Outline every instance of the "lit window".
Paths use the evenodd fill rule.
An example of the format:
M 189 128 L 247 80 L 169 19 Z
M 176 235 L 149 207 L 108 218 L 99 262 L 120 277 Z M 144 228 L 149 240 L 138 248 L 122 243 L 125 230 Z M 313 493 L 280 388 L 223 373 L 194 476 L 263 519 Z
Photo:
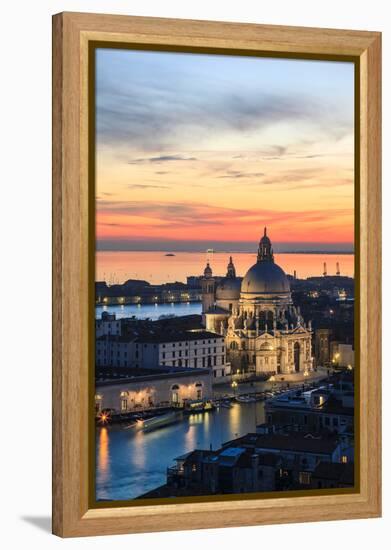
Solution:
M 348 462 L 348 457 L 345 455 L 344 454 L 341 458 L 341 462 L 345 464 Z
M 300 472 L 299 475 L 299 483 L 303 485 L 309 485 L 311 480 L 311 476 L 309 472 Z

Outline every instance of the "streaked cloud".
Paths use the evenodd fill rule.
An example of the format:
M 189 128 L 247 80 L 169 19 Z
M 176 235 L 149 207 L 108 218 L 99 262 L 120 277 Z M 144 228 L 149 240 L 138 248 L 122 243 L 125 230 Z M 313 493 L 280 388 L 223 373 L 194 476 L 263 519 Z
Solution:
M 160 242 L 187 241 L 190 250 L 193 242 L 251 242 L 265 224 L 272 227 L 273 241 L 353 242 L 354 184 L 353 108 L 354 77 L 352 64 L 320 61 L 310 61 L 110 50 L 99 50 L 97 56 L 97 184 L 97 229 L 100 242 L 143 243 L 150 248 Z

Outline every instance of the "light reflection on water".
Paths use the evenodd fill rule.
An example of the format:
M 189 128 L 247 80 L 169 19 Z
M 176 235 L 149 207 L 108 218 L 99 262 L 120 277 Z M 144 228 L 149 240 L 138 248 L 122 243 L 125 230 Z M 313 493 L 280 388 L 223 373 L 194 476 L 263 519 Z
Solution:
M 166 468 L 172 465 L 174 458 L 197 448 L 201 449 L 218 448 L 225 442 L 255 430 L 255 425 L 264 422 L 264 403 L 239 404 L 235 403 L 230 409 L 221 408 L 209 413 L 192 415 L 173 425 L 147 433 L 125 430 L 117 426 L 98 428 L 96 437 L 97 469 L 96 477 L 97 499 L 124 500 L 134 498 L 166 482 Z

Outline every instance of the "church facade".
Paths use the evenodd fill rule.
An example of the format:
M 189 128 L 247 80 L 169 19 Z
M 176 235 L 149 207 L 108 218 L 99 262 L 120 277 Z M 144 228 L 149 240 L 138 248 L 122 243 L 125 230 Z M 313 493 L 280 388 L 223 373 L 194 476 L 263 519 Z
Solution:
M 264 234 L 259 243 L 257 261 L 247 272 L 244 278 L 237 277 L 232 257 L 229 259 L 226 277 L 215 277 L 208 262 L 202 280 L 202 303 L 203 319 L 207 330 L 224 335 L 227 354 L 227 359 L 231 364 L 231 371 L 254 371 L 258 373 L 272 373 L 281 374 L 306 373 L 312 370 L 312 361 L 311 341 L 312 337 L 311 320 L 307 324 L 301 315 L 300 310 L 293 305 L 291 295 L 289 280 L 284 272 L 274 261 L 273 249 L 265 227 Z

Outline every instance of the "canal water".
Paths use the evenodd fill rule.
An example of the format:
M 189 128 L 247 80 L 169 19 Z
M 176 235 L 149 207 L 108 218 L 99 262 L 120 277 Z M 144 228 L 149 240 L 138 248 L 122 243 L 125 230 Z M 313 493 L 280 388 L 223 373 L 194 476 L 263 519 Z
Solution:
M 137 319 L 147 319 L 156 320 L 160 317 L 169 315 L 182 316 L 194 314 L 201 314 L 202 310 L 201 302 L 193 302 L 189 303 L 152 304 L 134 305 L 113 305 L 95 306 L 95 317 L 100 319 L 102 312 L 115 313 L 117 319 L 135 316 Z
M 165 483 L 167 467 L 172 466 L 176 457 L 196 449 L 218 449 L 222 443 L 254 431 L 257 424 L 264 422 L 264 402 L 243 404 L 233 403 L 230 409 L 223 408 L 203 414 L 197 414 L 185 417 L 178 423 L 148 433 L 127 431 L 119 426 L 102 427 L 97 428 L 96 437 L 96 500 L 121 500 L 132 499 Z

